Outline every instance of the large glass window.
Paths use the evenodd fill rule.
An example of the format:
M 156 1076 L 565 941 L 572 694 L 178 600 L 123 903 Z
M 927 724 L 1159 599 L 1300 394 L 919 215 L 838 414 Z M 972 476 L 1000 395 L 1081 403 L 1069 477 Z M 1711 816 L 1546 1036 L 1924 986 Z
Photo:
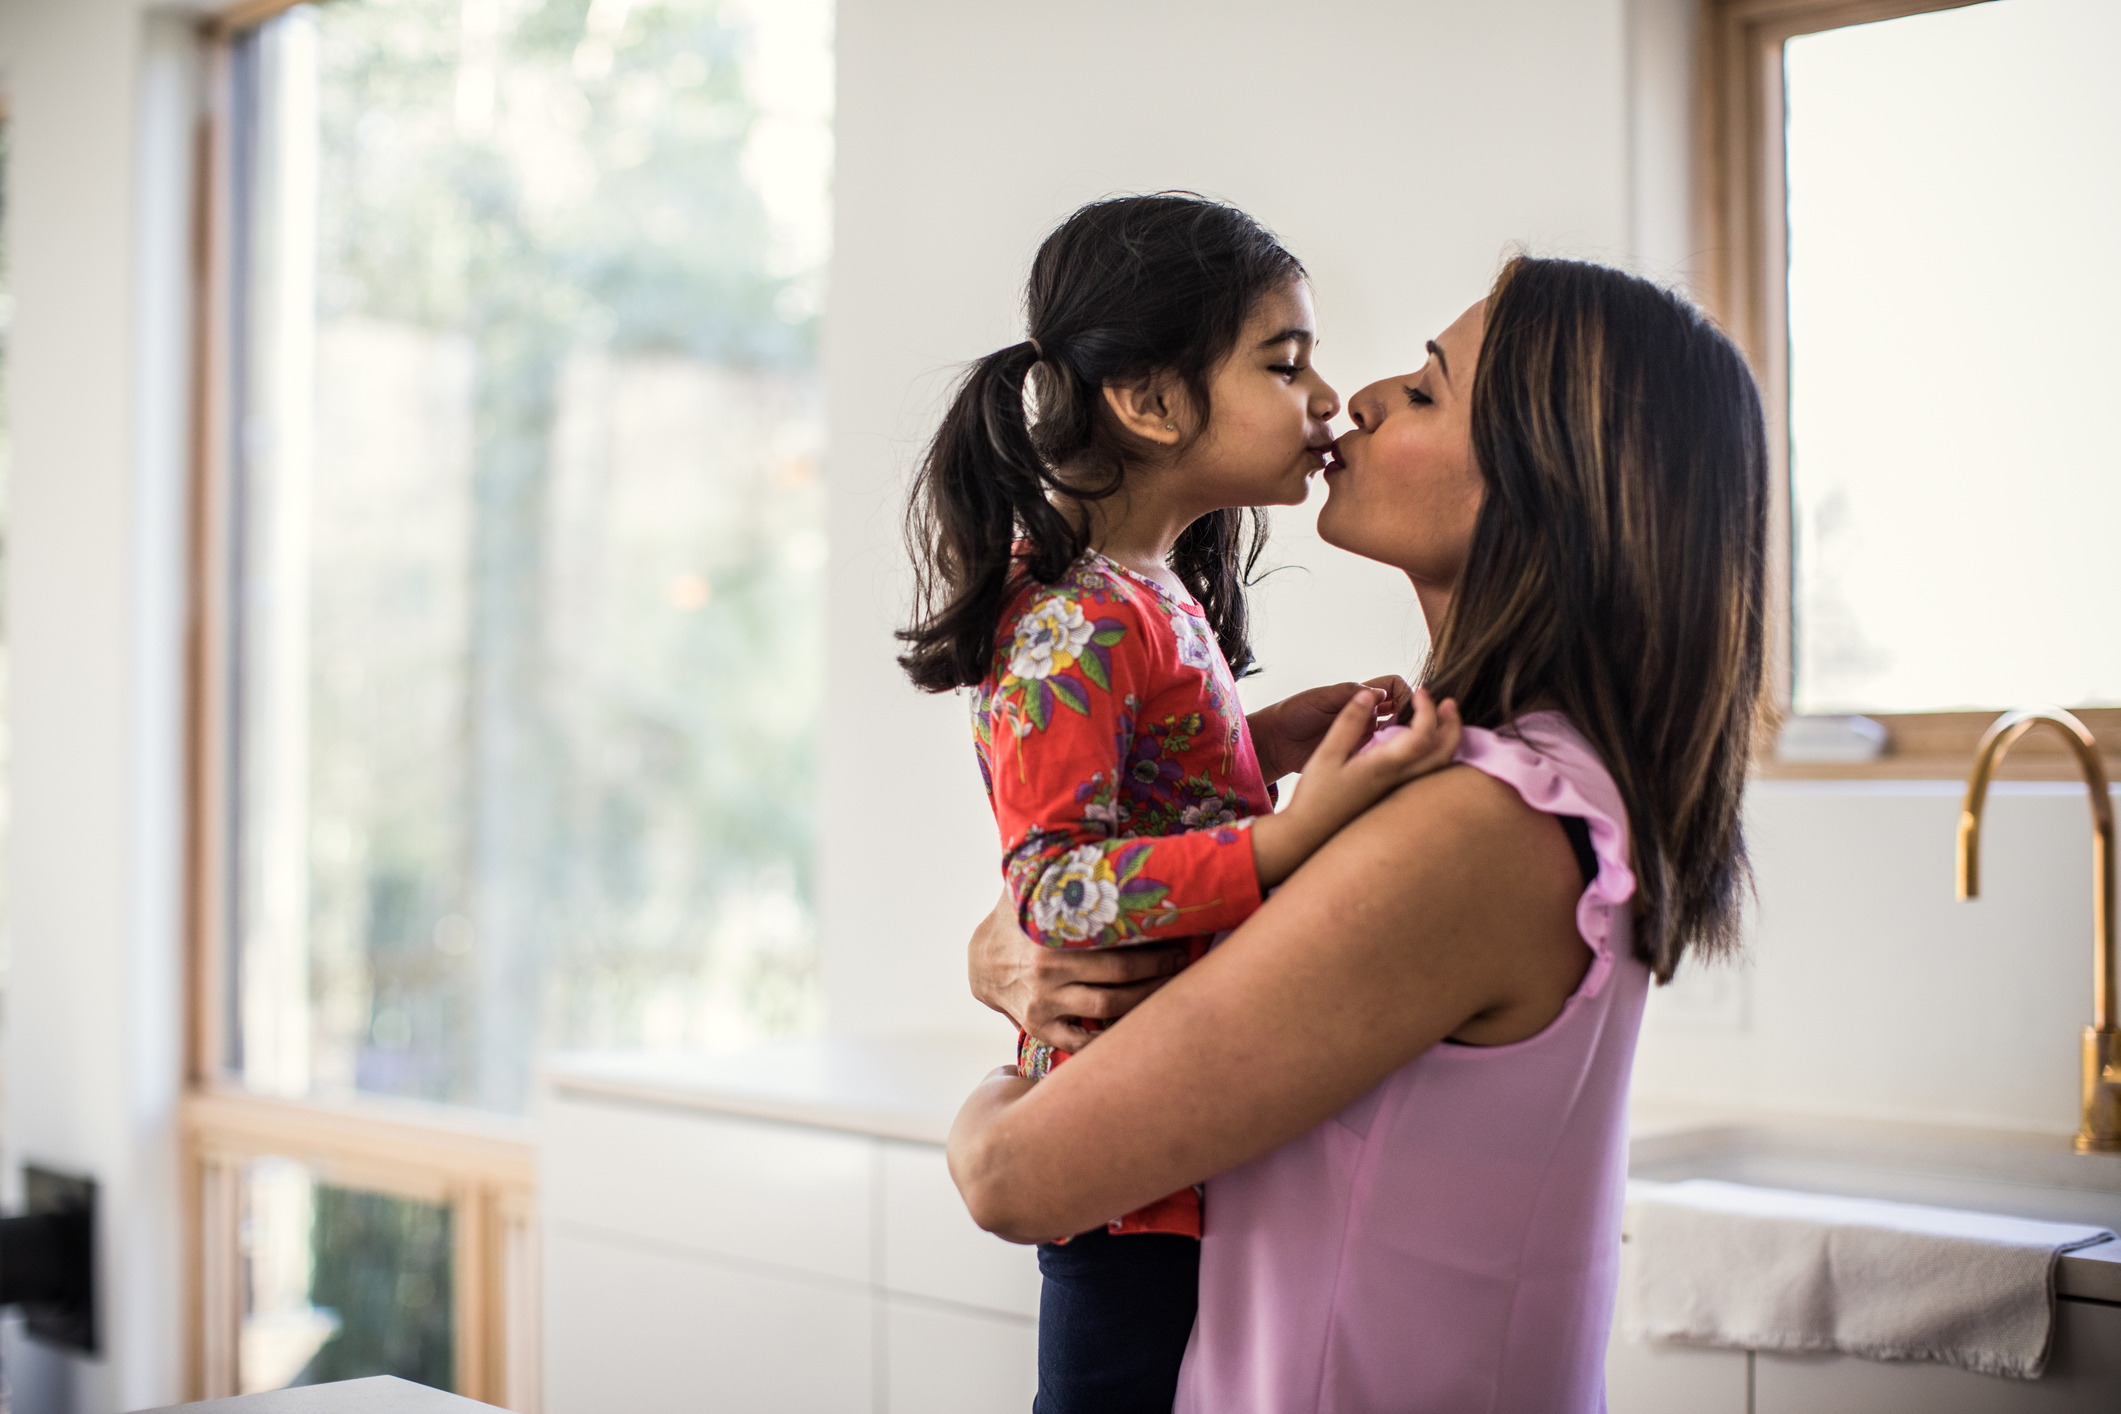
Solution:
M 234 51 L 235 517 L 238 561 L 230 1067 L 251 1086 L 286 1095 L 355 1090 L 520 1112 L 539 1052 L 584 1045 L 726 1046 L 806 1028 L 815 1016 L 811 842 L 823 616 L 822 422 L 817 365 L 830 158 L 830 8 L 822 0 L 339 0 L 294 10 L 239 39 Z
M 1800 712 L 1915 712 L 2051 701 L 2068 705 L 2121 704 L 2121 635 L 2112 630 L 2114 527 L 2121 522 L 2121 467 L 2107 413 L 2121 379 L 2121 278 L 2108 254 L 2121 223 L 2121 90 L 2112 69 L 2121 47 L 2121 9 L 2107 0 L 1994 0 L 1988 3 L 1792 38 L 1785 47 L 1790 387 L 1794 545 L 1795 704 Z
M 240 1223 L 244 1298 L 238 1392 L 248 1393 L 386 1374 L 449 1391 L 454 1379 L 452 1211 L 442 1203 L 321 1183 L 307 1167 L 286 1159 L 253 1160 L 244 1170 Z
M 0 571 L 4 570 L 9 540 L 7 506 L 11 475 L 11 442 L 7 380 L 12 319 L 12 292 L 6 235 L 10 222 L 7 206 L 8 144 L 9 128 L 4 109 L 0 107 Z M 5 853 L 11 796 L 8 789 L 9 711 L 6 598 L 0 592 L 0 853 Z M 5 1027 L 10 943 L 4 927 L 0 927 L 0 1027 Z M 7 1077 L 0 1069 L 0 1125 L 5 1121 L 4 1100 Z M 5 871 L 0 869 L 0 920 L 8 916 L 4 898 Z M 0 572 L 0 587 L 5 585 L 5 572 Z

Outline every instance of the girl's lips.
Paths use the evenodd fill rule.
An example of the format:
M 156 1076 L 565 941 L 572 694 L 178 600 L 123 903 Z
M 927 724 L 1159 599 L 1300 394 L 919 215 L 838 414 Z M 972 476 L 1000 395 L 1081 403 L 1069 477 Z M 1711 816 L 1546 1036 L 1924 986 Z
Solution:
M 1322 470 L 1325 475 L 1329 476 L 1337 471 L 1344 470 L 1346 465 L 1341 459 L 1336 448 L 1330 451 L 1326 457 Z

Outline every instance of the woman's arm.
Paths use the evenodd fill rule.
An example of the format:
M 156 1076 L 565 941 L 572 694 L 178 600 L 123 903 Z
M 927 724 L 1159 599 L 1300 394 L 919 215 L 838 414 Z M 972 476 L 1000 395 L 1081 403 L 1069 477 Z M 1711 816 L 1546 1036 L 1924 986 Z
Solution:
M 990 1077 L 962 1109 L 948 1146 L 952 1174 L 979 1225 L 1017 1242 L 1073 1234 L 1269 1151 L 1336 1113 L 1447 1035 L 1494 1045 L 1535 1035 L 1557 1015 L 1591 961 L 1573 921 L 1582 881 L 1563 831 L 1502 783 L 1469 768 L 1453 768 L 1408 785 L 1336 836 L 1230 939 L 1152 996 L 1062 1069 L 1037 1084 Z

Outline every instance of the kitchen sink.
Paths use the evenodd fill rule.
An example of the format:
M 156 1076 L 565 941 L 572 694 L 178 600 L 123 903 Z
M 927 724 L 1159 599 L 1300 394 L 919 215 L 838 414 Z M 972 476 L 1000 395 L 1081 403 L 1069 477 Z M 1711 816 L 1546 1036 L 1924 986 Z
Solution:
M 2064 1134 L 1774 1115 L 1731 1116 L 1641 1108 L 1631 1124 L 1630 1177 L 1658 1181 L 1711 1178 L 1757 1186 L 1905 1202 L 2037 1219 L 2094 1224 L 2121 1232 L 2121 1154 L 2077 1154 Z M 2121 1239 L 2064 1255 L 2056 1279 L 2060 1296 L 2121 1303 Z

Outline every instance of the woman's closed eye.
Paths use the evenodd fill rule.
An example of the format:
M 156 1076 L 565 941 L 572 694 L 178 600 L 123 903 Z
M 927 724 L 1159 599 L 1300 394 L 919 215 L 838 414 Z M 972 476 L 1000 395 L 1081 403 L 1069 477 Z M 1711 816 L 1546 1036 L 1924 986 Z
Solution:
M 1269 370 L 1278 374 L 1291 381 L 1307 369 L 1308 365 L 1293 364 L 1279 364 L 1269 366 Z
M 1428 394 L 1418 387 L 1409 385 L 1403 388 L 1410 404 L 1414 406 L 1424 406 L 1433 404 L 1433 400 Z

